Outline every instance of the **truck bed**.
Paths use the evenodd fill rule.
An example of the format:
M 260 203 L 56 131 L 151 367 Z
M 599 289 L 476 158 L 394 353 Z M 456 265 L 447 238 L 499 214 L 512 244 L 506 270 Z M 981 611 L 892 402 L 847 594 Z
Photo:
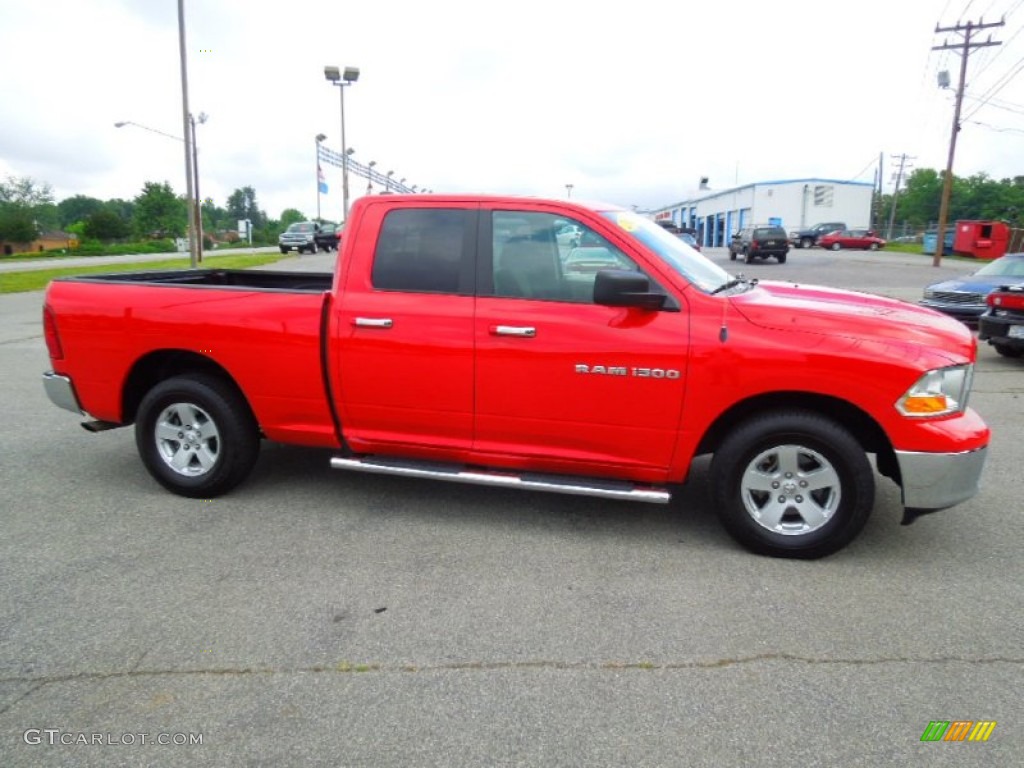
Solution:
M 101 283 L 113 282 L 158 285 L 170 285 L 182 287 L 214 287 L 220 289 L 232 289 L 321 293 L 330 290 L 333 278 L 332 273 L 297 272 L 252 270 L 214 269 L 160 270 L 78 276 L 61 280 Z

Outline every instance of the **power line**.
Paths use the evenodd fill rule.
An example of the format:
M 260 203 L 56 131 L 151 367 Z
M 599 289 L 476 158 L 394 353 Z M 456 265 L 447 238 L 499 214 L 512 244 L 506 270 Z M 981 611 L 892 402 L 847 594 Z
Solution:
M 1002 128 L 978 121 L 974 120 L 965 120 L 964 122 L 983 127 L 999 132 L 1007 132 L 1024 134 L 1024 129 L 1022 129 L 1007 127 Z
M 980 97 L 978 97 L 980 103 L 965 116 L 965 119 L 971 117 L 984 107 L 989 100 L 997 93 L 1009 84 L 1014 78 L 1024 67 L 1024 56 L 1012 66 L 1016 68 L 1007 72 Z
M 975 70 L 974 77 L 976 79 L 983 75 L 987 70 L 1005 51 L 1009 49 L 1010 45 L 1023 30 L 1024 32 L 1024 26 L 1017 29 L 1006 42 L 1006 45 L 995 52 L 993 56 L 982 63 L 979 69 Z M 1010 16 L 1024 3 L 1024 0 L 1017 0 L 1017 3 L 1005 14 L 1003 18 Z
M 855 181 L 861 177 L 870 167 L 876 164 L 877 160 L 876 158 L 872 157 L 864 167 L 856 174 L 848 179 L 848 181 Z

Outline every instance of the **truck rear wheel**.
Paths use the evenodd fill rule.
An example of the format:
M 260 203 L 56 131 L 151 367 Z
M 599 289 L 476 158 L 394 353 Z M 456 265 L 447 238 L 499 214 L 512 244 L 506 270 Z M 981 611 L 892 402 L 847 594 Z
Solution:
M 259 454 L 259 432 L 254 418 L 245 400 L 233 386 L 220 378 L 204 374 L 171 378 L 159 383 L 146 394 L 139 407 L 135 428 L 137 448 L 147 471 L 165 488 L 180 495 L 193 498 L 209 498 L 225 493 L 240 483 L 252 469 Z
M 755 418 L 736 428 L 716 451 L 711 466 L 712 491 L 722 524 L 739 543 L 756 553 L 777 557 L 811 559 L 833 554 L 854 539 L 866 523 L 874 502 L 874 474 L 866 455 L 853 436 L 839 424 L 815 413 L 793 410 Z

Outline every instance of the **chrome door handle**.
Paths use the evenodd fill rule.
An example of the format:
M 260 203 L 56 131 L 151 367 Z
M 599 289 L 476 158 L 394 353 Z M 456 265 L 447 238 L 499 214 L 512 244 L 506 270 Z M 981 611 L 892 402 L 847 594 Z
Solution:
M 492 326 L 491 331 L 492 335 L 523 337 L 532 338 L 536 336 L 536 329 L 533 327 L 522 327 L 501 325 Z
M 357 317 L 353 320 L 353 324 L 358 327 L 385 328 L 391 328 L 393 324 L 392 318 L 369 318 Z

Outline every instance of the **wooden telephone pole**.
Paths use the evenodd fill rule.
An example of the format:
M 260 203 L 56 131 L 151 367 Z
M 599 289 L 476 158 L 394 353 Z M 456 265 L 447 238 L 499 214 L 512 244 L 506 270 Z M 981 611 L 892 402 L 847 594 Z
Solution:
M 950 44 L 948 41 L 939 46 L 933 46 L 932 50 L 950 50 L 957 51 L 961 57 L 960 77 L 956 93 L 955 106 L 947 163 L 943 185 L 938 224 L 936 252 L 933 259 L 933 266 L 940 266 L 944 248 L 945 236 L 952 183 L 952 175 L 957 135 L 960 129 L 960 119 L 962 103 L 966 81 L 967 64 L 970 51 L 977 48 L 1000 45 L 1001 42 L 991 40 L 991 35 L 987 41 L 979 42 L 972 41 L 972 34 L 980 30 L 1005 25 L 1005 18 L 997 22 L 985 23 L 983 19 L 976 23 L 969 22 L 951 27 L 936 27 L 935 32 L 953 32 L 962 36 L 962 43 Z
M 899 161 L 898 170 L 895 179 L 895 186 L 891 205 L 890 214 L 886 236 L 886 239 L 891 241 L 893 237 L 898 197 L 902 180 L 904 176 L 905 171 L 908 160 L 915 160 L 904 153 L 900 155 L 893 155 L 892 158 Z

